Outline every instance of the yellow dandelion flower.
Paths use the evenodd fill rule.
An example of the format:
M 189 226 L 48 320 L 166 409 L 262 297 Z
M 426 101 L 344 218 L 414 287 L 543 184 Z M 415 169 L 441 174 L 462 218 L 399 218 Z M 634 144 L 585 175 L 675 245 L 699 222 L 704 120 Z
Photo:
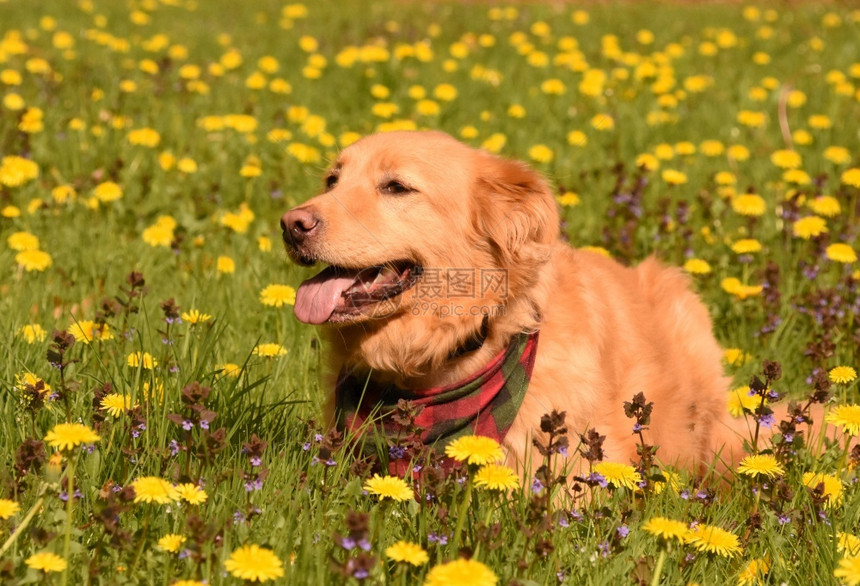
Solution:
M 542 82 L 540 87 L 542 92 L 549 95 L 561 95 L 567 92 L 567 88 L 563 81 L 556 78 L 548 79 Z
M 177 486 L 176 488 L 179 498 L 193 505 L 198 505 L 204 503 L 208 497 L 207 493 L 201 488 L 195 484 L 191 483 L 184 483 Z
M 501 462 L 504 458 L 504 453 L 500 444 L 495 440 L 488 437 L 471 435 L 458 438 L 447 445 L 445 449 L 445 454 L 450 457 L 458 461 L 481 466 L 487 464 Z
M 479 134 L 479 130 L 475 127 L 471 125 L 468 125 L 461 128 L 459 134 L 461 138 L 468 140 L 476 138 Z
M 566 207 L 574 207 L 580 204 L 581 202 L 579 195 L 573 192 L 566 192 L 556 197 L 556 199 L 561 206 Z
M 234 231 L 235 233 L 242 234 L 246 233 L 250 224 L 254 220 L 252 216 L 239 213 L 227 212 L 222 215 L 219 221 L 220 225 L 227 227 Z
M 745 216 L 751 216 L 755 217 L 763 215 L 766 209 L 766 205 L 764 199 L 756 194 L 748 193 L 735 196 L 732 200 L 731 205 L 733 210 L 738 213 Z
M 642 529 L 647 532 L 667 541 L 674 539 L 683 541 L 688 532 L 688 526 L 684 522 L 663 517 L 654 517 L 643 524 Z
M 827 129 L 832 127 L 832 121 L 827 115 L 816 114 L 809 116 L 808 121 L 809 126 L 814 129 Z
M 216 371 L 220 371 L 220 373 L 234 378 L 239 376 L 241 374 L 242 370 L 240 366 L 234 363 L 225 363 L 220 365 L 216 366 Z
M 16 502 L 11 500 L 5 499 L 0 499 L 0 519 L 6 520 L 18 513 L 20 510 L 20 505 Z
M 213 317 L 209 314 L 203 313 L 196 309 L 192 309 L 181 313 L 180 316 L 183 321 L 192 324 L 196 324 L 203 323 L 209 321 Z
M 737 121 L 741 124 L 753 128 L 759 128 L 764 126 L 766 121 L 766 116 L 764 112 L 745 110 L 741 110 L 737 116 Z
M 519 486 L 519 478 L 515 472 L 510 468 L 506 466 L 497 464 L 486 464 L 479 469 L 474 477 L 475 486 L 492 490 L 512 490 Z
M 841 182 L 847 185 L 860 188 L 860 168 L 850 168 L 843 172 L 840 177 Z
M 240 176 L 247 178 L 259 177 L 262 173 L 262 169 L 258 161 L 249 161 L 241 167 L 239 172 Z
M 856 586 L 860 585 L 860 556 L 847 556 L 840 560 L 839 565 L 833 572 L 834 577 L 838 578 L 843 585 L 850 586 Z
M 584 246 L 579 248 L 579 250 L 585 251 L 601 255 L 611 259 L 611 255 L 609 251 L 603 247 L 597 246 Z
M 24 391 L 29 387 L 39 391 L 40 396 L 47 401 L 51 398 L 52 390 L 51 386 L 35 374 L 25 371 L 15 375 L 16 386 L 19 391 Z
M 823 485 L 823 495 L 827 499 L 826 504 L 832 506 L 837 506 L 842 503 L 843 493 L 843 488 L 841 480 L 835 476 L 821 473 L 806 472 L 802 478 L 803 484 L 810 489 L 816 489 L 819 485 Z
M 459 559 L 454 561 L 441 564 L 434 567 L 427 573 L 424 586 L 496 586 L 498 582 L 498 577 L 489 567 L 476 560 Z
M 771 155 L 771 160 L 773 164 L 781 168 L 791 169 L 800 167 L 802 163 L 802 158 L 797 152 L 785 149 L 775 151 Z
M 390 118 L 399 112 L 400 108 L 397 104 L 389 102 L 381 102 L 373 104 L 371 111 L 373 115 L 382 118 Z M 437 109 L 435 113 L 438 113 L 438 104 L 429 100 L 426 100 L 418 103 L 422 105 L 422 111 L 418 112 L 430 116 L 432 108 L 428 107 L 427 103 L 437 106 Z
M 851 405 L 839 405 L 831 409 L 825 417 L 825 421 L 841 428 L 847 434 L 854 436 L 860 435 L 860 405 L 853 404 Z
M 276 343 L 264 343 L 256 346 L 253 351 L 253 354 L 265 358 L 273 358 L 285 355 L 287 354 L 287 349 Z
M 361 138 L 361 134 L 354 132 L 344 132 L 338 137 L 338 141 L 340 145 L 344 148 L 354 143 Z
M 828 195 L 820 195 L 809 201 L 808 205 L 812 210 L 816 214 L 827 217 L 835 217 L 841 213 L 841 206 L 839 202 L 835 197 Z
M 458 95 L 458 90 L 453 85 L 449 84 L 439 84 L 434 90 L 434 96 L 438 99 L 444 101 L 451 101 L 455 99 Z
M 690 544 L 701 552 L 714 553 L 724 557 L 729 557 L 738 554 L 742 551 L 739 540 L 737 536 L 719 527 L 709 525 L 701 524 L 688 531 L 685 541 Z
M 737 182 L 737 178 L 733 173 L 726 171 L 721 171 L 716 173 L 714 177 L 715 182 L 719 185 L 733 185 Z
M 121 198 L 123 194 L 122 188 L 116 183 L 112 181 L 107 181 L 99 184 L 94 188 L 93 193 L 97 200 L 104 203 L 107 203 L 115 201 Z
M 799 90 L 793 90 L 788 93 L 787 102 L 790 107 L 797 108 L 805 104 L 807 100 L 807 97 L 805 93 Z
M 729 365 L 735 366 L 744 364 L 748 359 L 748 357 L 744 351 L 738 348 L 726 348 L 723 352 L 723 360 Z
M 807 185 L 811 183 L 811 179 L 808 173 L 800 169 L 789 169 L 783 173 L 783 180 L 790 184 L 803 185 Z
M 828 376 L 831 381 L 838 384 L 847 384 L 853 382 L 857 377 L 857 372 L 853 367 L 847 366 L 837 366 L 830 370 Z
M 318 163 L 322 158 L 322 157 L 318 149 L 303 143 L 292 142 L 287 147 L 287 152 L 299 161 L 303 163 Z
M 738 586 L 756 586 L 764 583 L 764 579 L 770 568 L 768 563 L 765 559 L 758 558 L 749 561 L 747 565 L 742 569 L 737 578 L 737 582 Z
M 225 569 L 233 576 L 243 580 L 264 582 L 278 578 L 283 577 L 284 571 L 281 559 L 276 556 L 272 550 L 252 544 L 240 547 L 232 552 L 229 558 L 225 563 Z
M 754 285 L 745 285 L 740 282 L 740 280 L 734 277 L 730 277 L 722 280 L 721 283 L 721 288 L 728 293 L 736 296 L 742 300 L 759 295 L 763 289 L 763 285 L 752 286 Z
M 503 149 L 507 142 L 507 137 L 501 133 L 494 133 L 481 143 L 481 147 L 486 150 L 493 153 L 499 153 Z
M 135 368 L 141 367 L 147 370 L 151 370 L 158 366 L 158 362 L 150 353 L 138 351 L 128 354 L 127 361 L 128 366 Z
M 761 243 L 755 239 L 742 239 L 732 243 L 731 250 L 737 254 L 749 254 L 761 251 L 762 247 Z
M 365 491 L 382 499 L 388 498 L 397 501 L 404 501 L 413 499 L 413 489 L 402 478 L 391 476 L 387 476 L 383 477 L 378 474 L 374 474 L 374 476 L 366 481 L 363 487 Z
M 693 274 L 708 274 L 712 272 L 711 266 L 705 260 L 694 258 L 692 258 L 687 260 L 683 266 L 683 269 L 687 272 Z
M 848 164 L 851 160 L 851 154 L 847 148 L 840 146 L 830 146 L 825 148 L 822 154 L 824 158 L 833 163 L 839 165 Z
M 722 155 L 725 150 L 725 146 L 721 141 L 715 140 L 706 140 L 701 143 L 700 147 L 701 153 L 708 157 L 716 157 Z
M 113 339 L 113 334 L 111 333 L 107 324 L 97 324 L 90 320 L 80 320 L 72 324 L 67 331 L 75 337 L 76 342 L 88 344 L 92 341 L 97 340 L 108 340 Z
M 425 564 L 429 561 L 429 557 L 426 551 L 419 545 L 414 543 L 403 541 L 399 541 L 385 549 L 385 556 L 394 561 L 407 563 L 417 567 Z
M 161 138 L 159 133 L 155 130 L 151 128 L 141 128 L 130 131 L 126 137 L 131 144 L 153 148 L 159 144 Z
M 7 109 L 11 111 L 18 111 L 23 110 L 26 104 L 24 100 L 19 94 L 15 93 L 7 93 L 3 98 L 3 106 Z
M 638 488 L 638 484 L 642 479 L 638 471 L 632 466 L 620 463 L 603 461 L 597 463 L 593 466 L 593 470 L 605 478 L 611 484 L 617 488 L 627 488 L 631 490 Z
M 264 288 L 260 293 L 260 300 L 264 305 L 276 307 L 281 307 L 284 305 L 295 305 L 296 293 L 294 288 L 287 285 L 277 284 L 273 284 Z
M 142 238 L 144 242 L 154 247 L 169 247 L 172 243 L 174 239 L 174 229 L 161 224 L 155 224 L 144 229 L 142 233 Z
M 60 185 L 55 187 L 51 191 L 51 196 L 55 203 L 62 204 L 75 200 L 77 196 L 75 189 L 69 185 Z
M 548 163 L 552 161 L 554 157 L 554 152 L 547 145 L 539 144 L 531 147 L 528 151 L 529 157 L 534 161 L 540 163 Z
M 40 244 L 38 237 L 26 231 L 18 231 L 10 235 L 7 239 L 7 244 L 12 250 L 19 251 L 39 250 Z
M 29 567 L 46 573 L 55 572 L 60 572 L 65 570 L 67 566 L 66 560 L 58 555 L 50 552 L 40 552 L 29 557 L 25 560 L 25 564 Z
M 219 256 L 216 262 L 216 270 L 220 273 L 227 274 L 231 274 L 235 272 L 235 263 L 233 259 L 227 256 Z
M 567 135 L 567 140 L 569 145 L 576 146 L 585 146 L 587 143 L 587 137 L 585 133 L 579 130 L 572 130 Z
M 591 118 L 591 125 L 595 130 L 602 131 L 612 131 L 615 127 L 615 123 L 613 118 L 607 114 L 597 114 Z
M 177 161 L 176 166 L 178 170 L 182 173 L 187 174 L 192 174 L 196 172 L 198 168 L 196 161 L 189 157 L 183 157 Z
M 825 251 L 826 257 L 832 261 L 847 264 L 857 261 L 857 254 L 850 245 L 843 243 L 835 243 L 828 246 Z
M 176 157 L 170 151 L 166 151 L 159 154 L 158 158 L 159 166 L 165 171 L 169 171 L 175 166 L 176 162 Z
M 38 324 L 27 324 L 17 330 L 16 334 L 24 338 L 25 341 L 29 344 L 44 341 L 47 334 L 46 330 Z
M 62 451 L 66 451 L 84 444 L 91 444 L 99 441 L 100 437 L 89 427 L 83 424 L 75 423 L 61 423 L 54 426 L 47 434 L 44 439 L 49 445 Z
M 732 145 L 726 150 L 727 157 L 736 161 L 745 161 L 749 159 L 750 155 L 750 151 L 746 146 L 742 145 Z
M 739 464 L 737 470 L 741 474 L 755 478 L 760 476 L 764 476 L 771 478 L 785 474 L 785 470 L 773 456 L 768 454 L 758 454 L 756 455 L 747 455 Z
M 157 548 L 163 551 L 174 553 L 178 553 L 182 546 L 186 542 L 186 538 L 184 536 L 177 534 L 166 534 L 157 541 Z
M 132 408 L 132 404 L 131 397 L 116 393 L 111 393 L 102 398 L 100 405 L 100 409 L 108 412 L 114 418 L 118 417 Z
M 801 145 L 808 145 L 813 143 L 814 139 L 811 133 L 804 129 L 799 129 L 791 133 L 792 138 L 796 144 Z
M 792 231 L 793 235 L 806 240 L 816 237 L 828 231 L 825 219 L 818 216 L 809 216 L 797 220 L 792 226 Z
M 679 185 L 687 183 L 687 178 L 686 174 L 680 171 L 673 169 L 664 169 L 661 174 L 662 179 L 667 183 L 671 185 Z
M 15 254 L 15 262 L 27 272 L 41 272 L 48 268 L 52 263 L 52 258 L 50 254 L 41 250 L 25 250 Z
M 728 409 L 733 418 L 743 417 L 745 413 L 751 413 L 762 404 L 762 398 L 756 395 L 749 395 L 749 386 L 742 386 L 729 391 L 728 395 L 727 404 Z M 767 405 L 766 398 L 764 404 Z
M 660 163 L 658 157 L 652 154 L 648 153 L 642 153 L 637 156 L 635 160 L 635 164 L 637 168 L 643 168 L 647 171 L 653 171 L 660 167 Z
M 837 538 L 837 551 L 841 553 L 846 553 L 850 555 L 856 556 L 860 555 L 860 538 L 851 534 L 843 532 L 837 532 L 836 536 Z
M 168 481 L 159 477 L 149 476 L 145 476 L 135 480 L 131 485 L 135 492 L 134 503 L 144 502 L 148 503 L 167 504 L 178 500 L 179 494 L 176 488 Z

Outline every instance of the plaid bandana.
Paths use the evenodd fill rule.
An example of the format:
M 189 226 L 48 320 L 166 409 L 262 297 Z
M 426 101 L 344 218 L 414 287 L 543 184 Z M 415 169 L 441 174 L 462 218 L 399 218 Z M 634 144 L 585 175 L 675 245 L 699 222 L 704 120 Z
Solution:
M 456 438 L 467 435 L 487 436 L 501 442 L 512 424 L 525 396 L 533 369 L 539 333 L 521 333 L 514 337 L 509 346 L 494 357 L 488 365 L 462 382 L 440 387 L 417 390 L 405 390 L 394 386 L 376 387 L 364 377 L 359 378 L 343 370 L 339 375 L 335 392 L 338 428 L 357 431 L 370 416 L 380 421 L 382 430 L 390 434 L 390 414 L 399 399 L 405 399 L 424 407 L 414 422 L 423 429 L 421 438 L 426 445 L 444 446 Z

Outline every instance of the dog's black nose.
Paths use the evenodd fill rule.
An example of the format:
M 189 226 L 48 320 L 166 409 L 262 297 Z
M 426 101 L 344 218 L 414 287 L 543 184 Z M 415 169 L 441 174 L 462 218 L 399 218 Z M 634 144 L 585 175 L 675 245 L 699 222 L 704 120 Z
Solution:
M 286 243 L 297 245 L 302 243 L 317 232 L 321 223 L 319 217 L 314 213 L 313 209 L 303 208 L 294 208 L 283 215 L 280 222 L 283 233 L 283 237 Z

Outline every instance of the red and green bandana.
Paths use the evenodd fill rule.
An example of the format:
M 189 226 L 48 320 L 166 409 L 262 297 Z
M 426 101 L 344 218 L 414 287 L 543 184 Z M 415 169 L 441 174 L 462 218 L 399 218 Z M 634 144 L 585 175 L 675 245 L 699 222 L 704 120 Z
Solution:
M 376 388 L 371 380 L 342 371 L 338 378 L 335 393 L 338 427 L 343 430 L 358 431 L 369 418 L 379 422 L 379 427 L 390 436 L 390 414 L 399 399 L 405 399 L 424 407 L 414 422 L 423 430 L 421 437 L 425 444 L 441 448 L 460 436 L 471 435 L 487 436 L 501 442 L 512 425 L 525 396 L 534 366 L 538 337 L 536 333 L 521 333 L 514 337 L 509 346 L 498 354 L 485 367 L 462 382 L 440 387 L 416 390 L 401 389 L 392 385 Z

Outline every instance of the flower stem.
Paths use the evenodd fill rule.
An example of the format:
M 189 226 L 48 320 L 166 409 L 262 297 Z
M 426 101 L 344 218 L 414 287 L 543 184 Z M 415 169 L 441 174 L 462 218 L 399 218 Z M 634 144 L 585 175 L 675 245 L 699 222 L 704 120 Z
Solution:
M 660 552 L 652 577 L 651 586 L 657 586 L 659 583 L 661 578 L 662 570 L 666 557 L 666 550 L 664 547 Z
M 73 521 L 73 512 L 76 464 L 78 456 L 77 454 L 69 458 L 69 462 L 66 473 L 67 477 L 66 523 L 65 530 L 63 552 L 63 556 L 66 562 L 66 566 L 63 572 L 61 583 L 62 586 L 66 586 L 68 582 L 68 576 L 71 565 L 69 558 L 70 554 L 71 533 Z
M 144 523 L 136 551 L 130 568 L 129 575 L 133 575 L 139 561 L 143 547 L 147 537 L 151 513 L 151 507 L 148 506 L 146 512 Z
M 39 497 L 21 522 L 10 535 L 0 548 L 0 557 L 11 547 L 33 518 L 44 502 L 44 498 L 43 496 L 45 489 L 44 485 L 39 493 Z
M 455 553 L 459 552 L 462 532 L 468 512 L 471 500 L 472 486 L 472 478 L 467 476 L 465 494 L 464 499 L 461 504 L 458 515 L 457 524 L 455 530 L 453 542 Z

